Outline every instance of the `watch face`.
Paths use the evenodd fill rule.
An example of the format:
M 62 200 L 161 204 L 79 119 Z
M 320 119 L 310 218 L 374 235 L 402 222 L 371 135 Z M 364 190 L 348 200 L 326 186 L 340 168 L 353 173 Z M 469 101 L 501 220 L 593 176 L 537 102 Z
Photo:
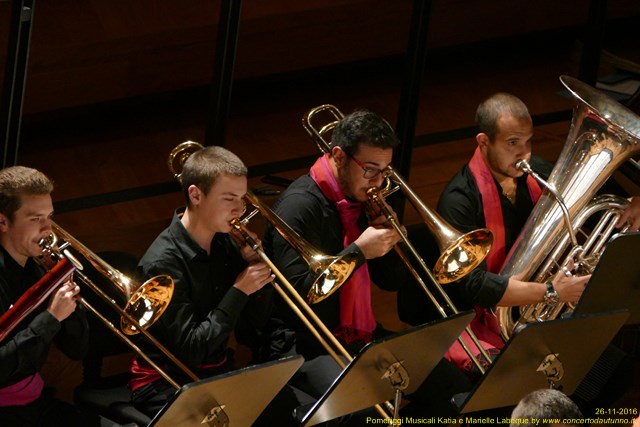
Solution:
M 544 298 L 546 304 L 556 304 L 559 302 L 559 298 L 558 293 L 554 291 L 547 291 Z
M 547 281 L 549 282 L 546 282 L 547 290 L 544 297 L 544 303 L 547 304 L 557 304 L 559 301 L 559 297 L 552 284 L 551 281 Z

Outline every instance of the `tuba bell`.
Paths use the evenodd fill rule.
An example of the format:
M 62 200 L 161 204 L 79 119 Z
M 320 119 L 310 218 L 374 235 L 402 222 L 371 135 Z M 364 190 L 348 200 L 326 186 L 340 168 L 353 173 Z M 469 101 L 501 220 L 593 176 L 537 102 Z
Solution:
M 545 185 L 545 190 L 530 215 L 524 227 L 503 264 L 500 274 L 530 281 L 545 282 L 572 259 L 576 274 L 590 274 L 597 263 L 620 215 L 628 203 L 626 199 L 613 195 L 595 196 L 597 192 L 620 165 L 640 152 L 640 118 L 621 104 L 586 84 L 567 76 L 561 76 L 560 80 L 577 102 L 574 108 L 571 127 L 562 151 Z M 574 309 L 573 304 L 557 304 L 553 306 L 540 303 L 533 305 L 520 307 L 518 313 L 511 307 L 497 307 L 497 315 L 503 339 L 508 339 L 519 326 L 529 322 L 551 320 Z M 585 223 L 594 216 L 595 225 L 586 230 Z

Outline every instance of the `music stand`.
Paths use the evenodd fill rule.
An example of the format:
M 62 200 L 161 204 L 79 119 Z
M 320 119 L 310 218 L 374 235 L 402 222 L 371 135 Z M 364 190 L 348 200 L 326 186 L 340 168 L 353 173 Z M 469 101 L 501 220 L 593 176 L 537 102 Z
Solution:
M 570 396 L 629 316 L 628 310 L 619 310 L 614 312 L 604 313 L 526 324 L 512 336 L 471 392 L 454 395 L 453 401 L 462 414 L 481 410 L 506 407 L 516 405 L 522 397 L 534 390 L 553 387 Z
M 263 410 L 299 368 L 304 360 L 302 356 L 296 355 L 270 362 L 245 368 L 184 385 L 152 420 L 148 427 L 173 427 L 187 425 L 221 426 L 242 427 L 252 425 Z
M 627 324 L 635 324 L 640 323 L 640 259 L 637 252 L 640 247 L 640 232 L 616 234 L 609 240 L 603 253 L 582 296 L 573 313 L 574 316 L 620 309 L 629 309 L 630 315 Z
M 367 344 L 342 372 L 327 391 L 301 419 L 302 426 L 311 426 L 368 408 L 385 401 L 395 400 L 397 387 L 407 387 L 403 390 L 408 394 L 413 393 L 425 379 L 457 338 L 474 317 L 475 312 L 464 312 L 438 321 L 422 325 Z M 391 382 L 398 380 L 404 384 L 394 387 Z M 386 374 L 392 377 L 387 379 Z

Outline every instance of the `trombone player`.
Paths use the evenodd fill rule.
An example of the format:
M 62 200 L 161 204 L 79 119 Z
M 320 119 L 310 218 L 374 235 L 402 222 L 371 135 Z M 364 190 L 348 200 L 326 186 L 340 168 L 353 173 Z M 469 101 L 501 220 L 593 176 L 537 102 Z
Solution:
M 54 289 L 45 306 L 33 308 L 6 337 L 0 344 L 0 423 L 4 426 L 99 426 L 101 421 L 97 416 L 82 413 L 70 404 L 54 398 L 52 390 L 47 388 L 39 372 L 46 360 L 51 346 L 54 342 L 66 356 L 74 360 L 82 360 L 88 349 L 89 331 L 84 309 L 75 303 L 80 290 L 72 280 L 67 279 L 58 289 Z M 0 170 L 0 314 L 7 312 L 29 288 L 46 273 L 34 260 L 43 253 L 39 241 L 51 232 L 53 182 L 40 171 L 22 166 L 14 166 Z
M 247 168 L 236 155 L 221 147 L 212 146 L 201 149 L 192 154 L 184 164 L 180 179 L 186 207 L 177 209 L 169 226 L 156 238 L 140 261 L 138 267 L 139 273 L 146 278 L 160 274 L 170 274 L 176 283 L 173 298 L 161 318 L 150 328 L 150 332 L 201 379 L 234 370 L 233 353 L 229 346 L 230 334 L 235 331 L 237 340 L 251 347 L 255 354 L 270 344 L 264 331 L 270 316 L 271 287 L 264 288 L 274 277 L 268 266 L 259 260 L 257 254 L 247 246 L 240 247 L 231 234 L 230 221 L 241 216 L 244 210 L 243 197 L 247 191 Z M 152 418 L 168 401 L 176 391 L 141 359 L 137 358 L 132 362 L 130 386 L 134 405 Z M 293 409 L 302 403 L 292 398 L 285 388 L 264 411 L 255 425 L 296 425 L 290 415 Z M 167 365 L 167 359 L 153 347 L 141 341 L 139 346 L 160 365 Z M 180 379 L 181 372 L 173 376 Z
M 350 252 L 357 252 L 359 259 L 356 272 L 338 291 L 312 307 L 320 319 L 353 356 L 371 340 L 390 334 L 375 318 L 371 303 L 371 283 L 389 291 L 395 291 L 405 285 L 409 278 L 409 273 L 397 255 L 389 252 L 401 239 L 395 230 L 385 225 L 387 218 L 367 208 L 367 189 L 381 186 L 384 178 L 382 170 L 391 163 L 393 151 L 399 142 L 390 125 L 381 117 L 370 111 L 357 111 L 340 120 L 333 132 L 331 151 L 318 159 L 307 174 L 294 181 L 282 195 L 274 207 L 274 212 L 323 254 L 340 255 Z M 467 379 L 449 363 L 443 360 L 424 383 L 432 387 L 422 387 L 413 397 L 416 402 L 402 409 L 401 415 L 452 415 L 449 399 L 456 392 L 466 391 L 469 386 Z M 278 268 L 289 280 L 301 295 L 307 295 L 315 277 L 301 258 L 273 228 L 268 226 L 264 241 L 265 249 Z M 324 351 L 297 319 L 290 318 L 289 323 L 296 326 L 296 351 L 304 356 L 307 362 L 296 376 L 334 378 L 340 373 L 338 365 L 326 356 Z M 319 398 L 332 382 L 327 382 L 320 389 L 304 390 L 315 398 Z

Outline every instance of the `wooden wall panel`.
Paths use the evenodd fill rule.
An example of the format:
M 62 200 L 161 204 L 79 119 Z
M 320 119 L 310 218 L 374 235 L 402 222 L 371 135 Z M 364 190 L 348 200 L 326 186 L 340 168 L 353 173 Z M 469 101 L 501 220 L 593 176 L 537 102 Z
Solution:
M 33 36 L 24 113 L 35 113 L 177 90 L 208 84 L 211 78 L 220 1 L 196 0 L 185 2 L 172 2 L 157 0 L 92 0 L 86 1 L 60 0 L 55 2 L 36 1 Z M 282 0 L 276 1 L 244 0 L 235 78 L 242 79 L 402 54 L 406 48 L 412 1 L 354 0 Z M 467 0 L 434 0 L 429 44 L 433 47 L 444 47 L 581 24 L 585 22 L 588 2 L 582 0 L 521 2 L 505 0 L 482 2 Z M 10 6 L 11 2 L 0 2 L 0 73 L 4 73 Z M 610 3 L 610 18 L 640 15 L 640 2 L 633 0 L 617 0 Z

